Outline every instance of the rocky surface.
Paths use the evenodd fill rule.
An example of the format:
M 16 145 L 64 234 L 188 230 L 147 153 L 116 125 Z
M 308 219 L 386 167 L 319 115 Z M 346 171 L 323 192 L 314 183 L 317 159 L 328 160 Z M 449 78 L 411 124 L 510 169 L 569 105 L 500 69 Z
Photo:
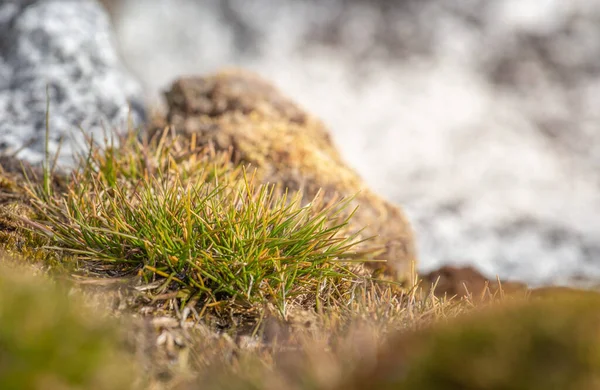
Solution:
M 49 152 L 53 155 L 59 151 L 58 166 L 69 167 L 73 162 L 73 154 L 83 150 L 84 145 L 81 130 L 101 142 L 105 135 L 115 130 L 126 130 L 130 119 L 134 125 L 144 119 L 143 96 L 140 86 L 124 69 L 117 55 L 112 29 L 107 14 L 101 5 L 94 0 L 21 0 L 0 3 L 0 154 L 16 156 L 32 163 L 39 163 L 44 158 L 47 101 L 50 106 L 49 126 L 50 130 Z
M 166 95 L 169 107 L 168 120 L 178 132 L 190 136 L 194 134 L 199 145 L 213 144 L 216 149 L 224 151 L 232 149 L 235 160 L 258 167 L 260 180 L 271 183 L 280 183 L 291 191 L 303 191 L 305 201 L 312 200 L 320 189 L 326 201 L 337 196 L 349 197 L 358 194 L 350 206 L 360 206 L 352 219 L 354 233 L 366 226 L 363 236 L 377 236 L 373 243 L 385 246 L 385 251 L 375 259 L 388 260 L 385 269 L 395 276 L 406 277 L 411 269 L 411 262 L 417 261 L 413 236 L 409 223 L 401 210 L 370 190 L 358 175 L 343 161 L 330 138 L 328 131 L 321 121 L 306 113 L 267 82 L 252 73 L 238 70 L 231 70 L 205 77 L 188 77 L 176 81 Z M 377 268 L 385 263 L 370 263 Z

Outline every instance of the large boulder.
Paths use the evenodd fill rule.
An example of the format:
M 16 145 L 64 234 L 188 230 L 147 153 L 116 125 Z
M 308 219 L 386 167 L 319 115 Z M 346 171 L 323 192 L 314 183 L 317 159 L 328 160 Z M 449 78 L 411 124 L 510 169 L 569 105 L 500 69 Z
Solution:
M 115 48 L 110 22 L 104 8 L 94 0 L 71 1 L 67 0 L 18 0 L 0 3 L 0 153 L 19 157 L 33 163 L 43 161 L 45 148 L 46 110 L 49 102 L 49 126 L 50 132 L 49 151 L 53 156 L 60 149 L 59 166 L 67 167 L 73 163 L 73 156 L 83 144 L 83 133 L 92 134 L 95 140 L 102 141 L 105 133 L 125 129 L 130 122 L 139 123 L 144 117 L 143 98 L 141 88 L 133 78 L 124 71 Z
M 252 73 L 236 70 L 230 70 L 206 77 L 191 77 L 178 79 L 166 95 L 169 107 L 168 120 L 178 132 L 191 136 L 195 136 L 199 144 L 213 144 L 217 150 L 233 150 L 234 159 L 258 168 L 258 175 L 264 182 L 279 183 L 291 191 L 302 191 L 305 199 L 310 200 L 321 190 L 324 197 L 329 200 L 336 196 L 349 197 L 358 194 L 351 204 L 359 207 L 352 219 L 352 227 L 355 232 L 365 227 L 362 236 L 376 236 L 373 242 L 383 249 L 375 259 L 388 261 L 368 263 L 401 279 L 407 277 L 416 258 L 413 235 L 408 221 L 400 209 L 368 189 L 360 177 L 342 160 L 322 122 L 306 113 L 267 82 Z

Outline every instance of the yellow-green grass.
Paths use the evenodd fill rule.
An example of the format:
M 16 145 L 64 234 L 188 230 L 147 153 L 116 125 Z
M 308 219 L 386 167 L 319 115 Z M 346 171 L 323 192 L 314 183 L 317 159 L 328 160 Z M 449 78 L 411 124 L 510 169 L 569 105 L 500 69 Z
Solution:
M 144 144 L 131 133 L 122 139 L 119 147 L 100 148 L 92 144 L 89 155 L 72 175 L 65 193 L 52 193 L 47 187 L 29 183 L 27 190 L 38 217 L 29 223 L 30 228 L 51 240 L 47 248 L 75 255 L 90 267 L 121 276 L 138 277 L 154 296 L 176 297 L 180 304 L 198 307 L 201 312 L 235 308 L 257 313 L 268 305 L 276 308 L 284 318 L 289 304 L 312 308 L 350 300 L 357 287 L 365 283 L 365 278 L 356 274 L 355 262 L 368 258 L 368 253 L 358 253 L 354 248 L 360 242 L 356 235 L 343 234 L 349 218 L 339 216 L 349 199 L 323 204 L 319 196 L 307 202 L 300 193 L 289 195 L 276 184 L 256 184 L 250 169 L 232 164 L 230 155 L 219 154 L 187 144 L 165 133 Z

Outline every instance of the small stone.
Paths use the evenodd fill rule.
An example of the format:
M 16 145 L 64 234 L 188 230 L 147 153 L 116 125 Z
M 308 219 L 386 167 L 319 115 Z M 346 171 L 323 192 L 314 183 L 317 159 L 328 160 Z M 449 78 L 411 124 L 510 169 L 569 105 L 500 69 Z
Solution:
M 467 297 L 476 300 L 491 296 L 495 296 L 502 291 L 502 293 L 525 292 L 526 285 L 516 282 L 501 281 L 489 279 L 473 267 L 469 266 L 462 267 L 450 266 L 443 266 L 443 267 L 420 276 L 424 283 L 423 287 L 427 290 L 434 288 L 433 292 L 436 296 L 449 298 L 456 297 Z

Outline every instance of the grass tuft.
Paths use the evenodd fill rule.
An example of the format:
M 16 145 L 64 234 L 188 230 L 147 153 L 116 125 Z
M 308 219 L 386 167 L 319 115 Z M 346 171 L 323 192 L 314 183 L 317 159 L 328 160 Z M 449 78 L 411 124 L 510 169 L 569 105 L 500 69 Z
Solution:
M 216 154 L 209 149 L 198 149 L 192 144 L 185 148 L 165 132 L 160 138 L 144 142 L 130 135 L 122 140 L 122 146 L 102 149 L 93 145 L 81 168 L 73 175 L 66 193 L 48 196 L 33 185 L 27 189 L 42 220 L 31 226 L 51 239 L 53 249 L 60 249 L 75 254 L 81 259 L 123 275 L 138 274 L 156 297 L 176 295 L 183 304 L 200 302 L 206 308 L 233 304 L 248 308 L 272 303 L 285 318 L 287 305 L 292 302 L 308 306 L 340 299 L 359 282 L 359 278 L 344 261 L 360 257 L 353 249 L 358 242 L 357 236 L 343 234 L 350 217 L 341 217 L 341 213 L 350 199 L 324 204 L 319 195 L 309 203 L 302 205 L 302 194 L 289 195 L 276 185 L 261 184 L 243 167 L 234 167 L 228 154 Z

